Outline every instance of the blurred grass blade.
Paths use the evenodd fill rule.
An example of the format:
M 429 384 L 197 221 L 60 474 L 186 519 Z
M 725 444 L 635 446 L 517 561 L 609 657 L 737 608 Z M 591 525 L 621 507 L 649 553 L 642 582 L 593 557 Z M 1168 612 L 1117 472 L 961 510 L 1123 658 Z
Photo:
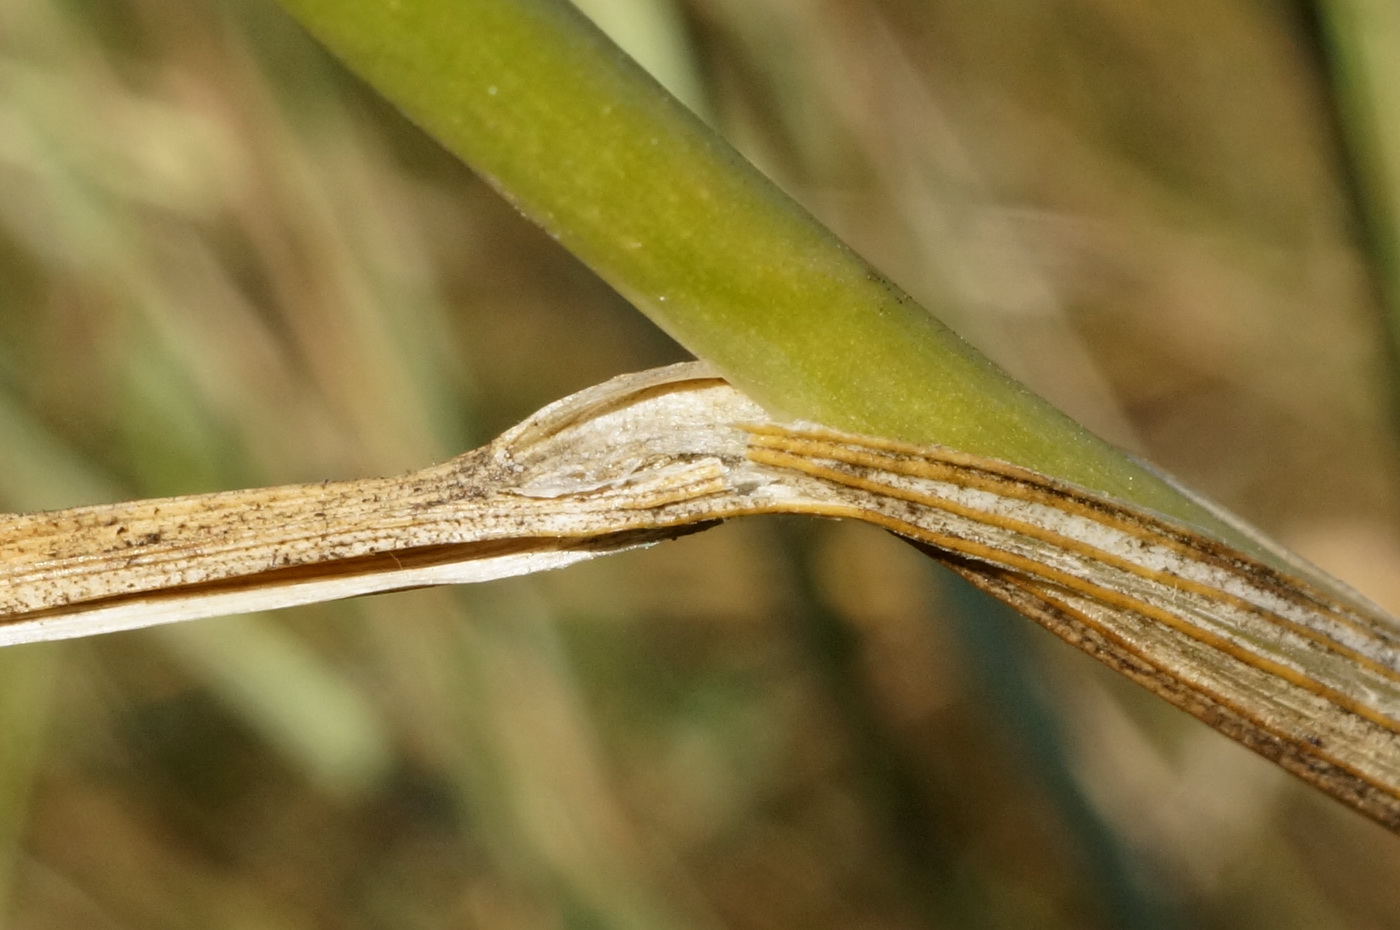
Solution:
M 547 568 L 687 532 L 739 515 L 790 513 L 859 519 L 901 534 L 1092 655 L 1388 827 L 1400 832 L 1400 623 L 1341 586 L 1323 590 L 1302 573 L 1283 572 L 1176 522 L 1030 470 L 964 452 L 775 422 L 703 364 L 685 364 L 615 379 L 549 406 L 483 449 L 406 476 L 157 500 L 12 517 L 0 525 L 0 642 L 52 638 L 434 583 L 472 581 Z
M 22 856 L 31 799 L 43 763 L 51 726 L 55 719 L 57 686 L 64 670 L 62 646 L 47 646 L 32 650 L 9 652 L 0 655 L 0 758 L 5 762 L 0 768 L 0 925 L 11 911 L 11 903 Z
M 1333 87 L 1359 196 L 1357 208 L 1362 220 L 1387 315 L 1392 366 L 1400 365 L 1400 5 L 1390 0 L 1319 0 L 1318 8 L 1326 36 L 1333 72 Z M 1392 399 L 1396 415 L 1400 417 L 1400 396 Z M 1392 371 L 1392 382 L 1400 377 Z

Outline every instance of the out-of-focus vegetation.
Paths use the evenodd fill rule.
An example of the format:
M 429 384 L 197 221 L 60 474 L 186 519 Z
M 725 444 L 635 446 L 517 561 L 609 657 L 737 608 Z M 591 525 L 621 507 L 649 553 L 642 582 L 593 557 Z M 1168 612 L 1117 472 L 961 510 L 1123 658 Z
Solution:
M 957 586 L 889 536 L 842 524 L 773 520 L 741 524 L 539 578 L 0 651 L 0 919 L 15 927 L 621 927 L 1391 927 L 1400 921 L 1400 846 L 1394 838 Z M 975 2 L 967 0 L 655 0 L 614 3 L 590 13 L 633 27 L 630 40 L 728 137 L 868 257 L 996 359 L 1106 437 L 1144 452 L 1373 596 L 1400 609 L 1400 528 L 1383 314 L 1388 252 L 1351 159 L 1358 128 L 1400 119 L 1328 75 L 1341 41 L 1308 7 L 1248 0 Z M 475 445 L 544 402 L 612 374 L 680 357 L 650 325 L 311 45 L 271 4 L 246 0 L 8 0 L 0 9 L 0 507 L 15 509 L 403 470 Z

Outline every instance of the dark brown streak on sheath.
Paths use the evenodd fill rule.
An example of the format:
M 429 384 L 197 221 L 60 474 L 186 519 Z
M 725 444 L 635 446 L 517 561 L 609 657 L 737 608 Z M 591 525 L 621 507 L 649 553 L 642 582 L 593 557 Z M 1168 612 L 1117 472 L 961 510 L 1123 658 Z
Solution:
M 1322 757 L 1322 741 L 1294 740 L 1271 732 L 1255 720 L 1199 690 L 1109 638 L 1104 632 L 1069 610 L 1045 598 L 1012 573 L 952 556 L 917 541 L 907 540 L 911 545 L 943 564 L 982 591 L 996 597 L 1067 642 L 1184 711 L 1395 832 L 1400 832 L 1400 796 Z

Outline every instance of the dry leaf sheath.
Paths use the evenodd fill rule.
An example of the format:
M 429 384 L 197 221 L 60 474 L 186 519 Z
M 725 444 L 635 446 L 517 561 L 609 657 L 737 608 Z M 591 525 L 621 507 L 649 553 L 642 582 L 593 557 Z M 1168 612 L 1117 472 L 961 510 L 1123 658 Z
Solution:
M 0 518 L 0 644 L 59 638 L 430 584 L 476 581 L 539 570 L 670 537 L 731 517 L 780 512 L 861 519 L 900 534 L 1070 642 L 1381 823 L 1400 833 L 1400 624 L 1343 587 L 1318 580 L 1311 570 L 1274 567 L 1192 530 L 1019 467 L 957 453 L 778 423 L 700 363 L 620 377 L 551 405 L 482 449 L 409 475 L 115 504 Z

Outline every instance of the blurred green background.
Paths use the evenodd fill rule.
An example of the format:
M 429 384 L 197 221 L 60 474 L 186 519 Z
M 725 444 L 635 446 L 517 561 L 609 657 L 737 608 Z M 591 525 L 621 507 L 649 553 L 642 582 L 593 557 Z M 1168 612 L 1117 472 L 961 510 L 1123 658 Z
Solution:
M 1400 842 L 971 592 L 890 536 L 847 524 L 769 518 L 547 575 L 0 651 L 0 927 L 125 928 L 1388 928 L 1400 925 Z M 990 355 L 1101 434 L 1156 461 L 1388 606 L 1400 610 L 1395 311 L 1400 180 L 1400 7 L 1386 1 L 1177 0 L 594 0 L 584 6 L 686 101 L 855 247 Z M 477 445 L 545 402 L 614 374 L 684 357 L 664 336 L 305 39 L 269 0 L 5 0 L 0 7 L 0 506 L 9 510 L 403 471 Z

